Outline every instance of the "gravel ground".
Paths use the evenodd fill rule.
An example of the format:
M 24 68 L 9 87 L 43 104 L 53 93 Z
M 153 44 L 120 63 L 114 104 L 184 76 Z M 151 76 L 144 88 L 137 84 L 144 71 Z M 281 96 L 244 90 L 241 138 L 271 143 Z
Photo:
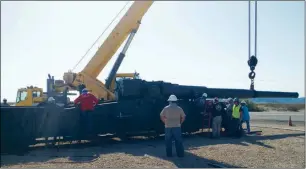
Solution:
M 219 140 L 212 140 L 202 136 L 191 136 L 184 138 L 184 142 L 186 153 L 184 158 L 180 158 L 176 157 L 170 158 L 165 157 L 164 143 L 162 138 L 152 140 L 152 139 L 122 142 L 112 141 L 105 144 L 97 145 L 88 147 L 80 146 L 68 149 L 64 147 L 59 149 L 46 149 L 42 148 L 34 150 L 23 156 L 19 156 L 5 155 L 1 156 L 1 167 L 40 168 L 53 168 L 58 167 L 62 168 L 75 167 L 87 168 L 92 167 L 98 168 L 107 167 L 130 168 L 152 168 L 196 167 L 198 168 L 213 167 L 208 165 L 208 162 L 216 164 L 221 164 L 229 167 L 268 168 L 305 168 L 305 149 L 304 144 L 305 136 L 305 132 L 276 129 L 262 128 L 251 128 L 254 130 L 263 130 L 262 135 L 257 135 L 247 136 L 240 139 L 222 138 Z
M 288 123 L 288 121 L 279 121 L 263 120 L 252 120 L 250 125 L 256 127 L 266 127 L 277 128 L 281 128 L 290 130 L 305 131 L 305 122 L 293 122 L 293 126 L 289 126 Z

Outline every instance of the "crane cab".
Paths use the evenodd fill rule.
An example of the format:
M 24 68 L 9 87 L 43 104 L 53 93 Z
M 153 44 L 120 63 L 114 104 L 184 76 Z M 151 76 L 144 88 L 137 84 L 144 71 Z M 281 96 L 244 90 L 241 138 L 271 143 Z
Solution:
M 110 88 L 110 91 L 114 93 L 116 89 L 117 85 L 116 83 L 119 82 L 124 79 L 140 79 L 139 74 L 140 73 L 136 73 L 136 72 L 134 73 L 119 73 L 115 75 L 115 79 L 112 80 Z
M 16 102 L 15 106 L 35 106 L 42 102 L 44 102 L 45 99 L 43 95 L 43 89 L 41 88 L 30 86 L 31 87 L 23 88 L 18 89 L 16 98 Z

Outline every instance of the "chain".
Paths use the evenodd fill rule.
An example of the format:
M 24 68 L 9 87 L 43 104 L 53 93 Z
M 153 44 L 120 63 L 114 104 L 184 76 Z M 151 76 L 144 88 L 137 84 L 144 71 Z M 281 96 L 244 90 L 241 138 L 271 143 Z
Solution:
M 127 2 L 123 7 L 112 20 L 104 30 L 95 41 L 91 46 L 81 58 L 77 63 L 72 69 L 72 71 L 75 69 L 90 51 L 98 41 L 104 34 L 118 17 L 130 2 L 131 1 L 127 1 Z
M 251 79 L 250 90 L 254 90 L 254 79 Z

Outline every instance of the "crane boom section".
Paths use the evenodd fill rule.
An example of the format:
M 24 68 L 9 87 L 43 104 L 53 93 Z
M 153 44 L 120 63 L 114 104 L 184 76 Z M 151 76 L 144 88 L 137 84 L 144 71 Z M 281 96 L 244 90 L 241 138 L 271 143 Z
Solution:
M 96 78 L 101 72 L 110 60 L 127 37 L 131 32 L 131 31 L 139 26 L 141 20 L 144 15 L 153 3 L 153 1 L 135 1 L 131 6 L 129 9 L 121 19 L 107 38 L 103 43 L 95 54 L 82 71 L 82 73 L 83 73 L 93 78 Z

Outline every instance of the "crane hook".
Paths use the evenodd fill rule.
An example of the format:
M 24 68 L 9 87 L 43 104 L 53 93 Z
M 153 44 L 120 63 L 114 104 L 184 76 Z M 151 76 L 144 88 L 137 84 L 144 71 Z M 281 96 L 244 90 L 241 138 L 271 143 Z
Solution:
M 256 74 L 254 71 L 256 66 L 258 62 L 257 56 L 256 58 L 253 54 L 253 57 L 252 55 L 248 61 L 248 64 L 250 68 L 251 72 L 249 73 L 249 77 L 251 80 L 250 90 L 254 90 L 254 81 Z

